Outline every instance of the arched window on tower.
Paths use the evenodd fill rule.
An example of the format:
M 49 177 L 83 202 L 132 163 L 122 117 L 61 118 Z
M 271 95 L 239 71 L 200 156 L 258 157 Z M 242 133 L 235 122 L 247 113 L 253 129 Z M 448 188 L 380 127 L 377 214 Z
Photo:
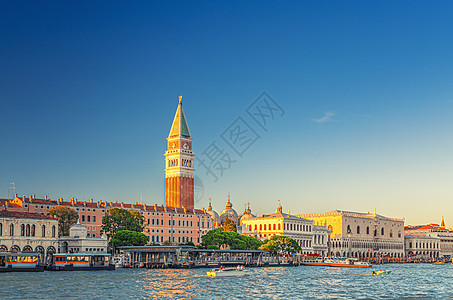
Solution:
M 357 234 L 360 234 L 360 226 L 357 226 Z
M 369 234 L 369 227 L 367 225 L 366 230 L 366 234 Z
M 20 234 L 21 236 L 25 236 L 25 225 L 23 224 L 21 224 L 20 229 Z
M 384 228 L 382 226 L 381 230 L 381 234 L 383 237 L 384 233 Z
M 14 224 L 10 224 L 9 230 L 10 232 L 10 236 L 14 236 Z

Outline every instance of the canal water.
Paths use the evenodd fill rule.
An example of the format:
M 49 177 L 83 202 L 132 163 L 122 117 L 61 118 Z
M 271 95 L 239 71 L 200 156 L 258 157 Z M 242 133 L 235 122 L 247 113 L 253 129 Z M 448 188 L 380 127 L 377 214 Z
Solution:
M 173 270 L 122 269 L 114 271 L 86 271 L 23 273 L 0 273 L 0 299 L 203 299 L 453 299 L 453 264 L 394 264 L 362 269 L 357 269 L 308 266 L 290 267 L 252 268 L 246 277 L 213 278 L 205 276 L 207 269 Z M 383 267 L 392 271 L 390 275 L 370 276 L 372 270 L 378 270 Z

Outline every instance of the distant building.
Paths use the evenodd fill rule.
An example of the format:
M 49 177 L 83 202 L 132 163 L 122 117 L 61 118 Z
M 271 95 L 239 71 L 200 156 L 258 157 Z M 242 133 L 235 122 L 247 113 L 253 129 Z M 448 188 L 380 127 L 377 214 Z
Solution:
M 437 224 L 432 224 L 413 226 L 407 226 L 403 229 L 406 236 L 406 247 L 410 241 L 412 244 L 412 247 L 406 249 L 407 253 L 411 252 L 410 256 L 428 256 L 437 254 L 440 256 L 433 256 L 436 257 L 453 257 L 453 232 L 445 227 L 445 223 L 443 217 L 442 218 L 441 225 Z M 422 241 L 411 242 L 418 236 L 418 237 L 430 242 L 424 243 Z M 434 246 L 439 245 L 439 251 L 434 251 Z
M 0 252 L 29 252 L 33 251 L 41 253 L 41 260 L 44 261 L 44 258 L 49 255 L 56 252 L 57 245 L 58 221 L 51 217 L 35 213 L 19 212 L 0 209 Z
M 100 237 L 89 237 L 86 228 L 79 223 L 72 226 L 69 230 L 69 236 L 63 236 L 58 239 L 58 253 L 75 253 L 79 252 L 90 253 L 107 253 L 108 240 L 106 235 L 104 234 Z
M 258 217 L 250 217 L 243 219 L 241 217 L 242 229 L 242 234 L 252 236 L 262 240 L 270 238 L 275 235 L 286 236 L 295 240 L 302 248 L 301 254 L 316 254 L 327 255 L 327 228 L 319 226 L 315 228 L 312 220 L 302 218 L 292 215 L 283 213 L 280 202 L 275 213 Z
M 436 258 L 440 258 L 440 240 L 438 237 L 434 237 L 427 235 L 405 235 L 405 255 L 407 258 L 422 259 Z
M 382 256 L 394 257 L 399 258 L 404 257 L 404 219 L 392 218 L 386 217 L 373 213 L 361 213 L 335 210 L 327 213 L 303 214 L 298 215 L 299 217 L 312 220 L 316 225 L 327 226 L 331 233 L 329 247 L 330 256 L 336 256 L 347 257 L 350 253 L 352 257 L 361 258 L 366 258 Z

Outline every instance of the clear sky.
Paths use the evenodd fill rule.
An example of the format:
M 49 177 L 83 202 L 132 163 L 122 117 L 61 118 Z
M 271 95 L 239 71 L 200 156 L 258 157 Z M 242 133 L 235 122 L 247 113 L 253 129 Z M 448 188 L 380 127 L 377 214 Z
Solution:
M 164 150 L 180 94 L 194 142 L 194 151 L 201 160 L 213 142 L 234 160 L 216 182 L 196 161 L 197 182 L 204 187 L 198 190 L 197 207 L 206 207 L 211 193 L 214 209 L 220 212 L 224 207 L 228 191 L 235 209 L 241 214 L 245 202 L 250 202 L 253 214 L 273 213 L 280 198 L 285 212 L 298 213 L 324 212 L 336 209 L 365 212 L 374 210 L 386 216 L 407 218 L 406 224 L 439 223 L 443 214 L 449 227 L 453 225 L 453 3 L 448 1 L 221 1 L 200 2 L 180 1 L 0 1 L 0 197 L 6 198 L 14 181 L 17 194 L 70 198 L 164 204 Z M 240 117 L 254 132 L 256 140 L 240 156 L 222 139 Z M 247 113 L 247 108 L 265 91 L 281 107 L 272 120 L 268 118 L 265 130 Z

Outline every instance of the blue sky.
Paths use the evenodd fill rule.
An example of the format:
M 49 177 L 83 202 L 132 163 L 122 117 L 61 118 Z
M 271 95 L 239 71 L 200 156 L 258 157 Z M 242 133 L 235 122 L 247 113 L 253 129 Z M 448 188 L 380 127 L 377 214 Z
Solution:
M 7 198 L 10 182 L 15 182 L 18 194 L 125 202 L 164 203 L 164 153 L 166 140 L 180 95 L 194 141 L 194 151 L 199 157 L 212 142 L 216 142 L 236 160 L 216 182 L 196 164 L 198 180 L 204 187 L 195 206 L 204 208 L 211 193 L 214 209 L 222 211 L 229 191 L 235 208 L 242 213 L 244 203 L 250 201 L 253 213 L 260 214 L 272 212 L 280 198 L 284 209 L 296 213 L 322 212 L 337 209 L 367 212 L 374 209 L 387 216 L 407 218 L 407 224 L 438 222 L 443 214 L 448 226 L 453 226 L 453 157 L 453 74 L 452 3 L 445 1 L 375 1 L 215 1 L 211 2 L 93 1 L 2 1 L 0 5 L 0 158 L 0 197 Z M 260 137 L 240 158 L 221 140 L 221 134 L 241 116 Z M 285 112 L 274 118 L 265 131 L 247 115 L 246 109 L 265 90 Z

